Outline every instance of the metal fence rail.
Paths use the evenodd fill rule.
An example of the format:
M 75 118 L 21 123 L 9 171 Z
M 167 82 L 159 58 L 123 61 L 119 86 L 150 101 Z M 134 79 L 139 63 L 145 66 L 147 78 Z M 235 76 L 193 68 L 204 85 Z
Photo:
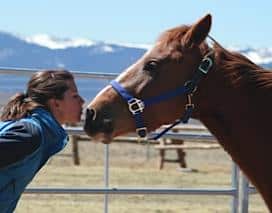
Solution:
M 104 176 L 105 188 L 49 188 L 51 187 L 43 188 L 27 188 L 24 193 L 55 194 L 105 194 L 105 200 L 104 213 L 108 212 L 108 194 L 150 194 L 171 195 L 169 194 L 178 195 L 227 195 L 232 196 L 231 209 L 231 213 L 236 213 L 240 212 L 244 213 L 248 213 L 248 196 L 252 193 L 256 193 L 256 191 L 253 187 L 249 187 L 247 179 L 240 172 L 237 166 L 233 163 L 232 174 L 232 187 L 219 189 L 217 188 L 197 188 L 193 189 L 187 188 L 120 188 L 109 188 L 109 146 L 105 145 L 105 161 L 104 168 L 105 166 Z M 163 136 L 164 138 L 179 139 L 189 139 L 212 140 L 216 139 L 208 132 L 201 132 L 203 131 L 196 132 L 184 131 L 186 132 L 174 133 L 168 133 Z M 72 71 L 75 77 L 110 80 L 116 77 L 116 74 L 96 73 L 82 72 Z M 17 76 L 25 75 L 29 76 L 39 70 L 35 69 L 9 68 L 0 68 L 0 74 L 11 75 L 19 75 Z M 67 127 L 66 129 L 70 135 L 80 135 L 85 134 L 81 127 Z M 155 132 L 150 134 L 156 134 Z
M 108 195 L 113 194 L 146 194 L 169 195 L 215 195 L 232 196 L 231 209 L 231 213 L 239 213 L 237 212 L 248 213 L 248 200 L 249 194 L 257 193 L 255 187 L 250 187 L 248 182 L 244 175 L 240 171 L 238 167 L 233 162 L 232 175 L 231 179 L 232 181 L 232 186 L 225 188 L 158 188 L 109 188 L 108 179 L 109 181 L 109 166 L 108 162 L 109 156 L 109 151 L 108 153 L 109 146 L 105 145 L 105 180 L 105 188 L 32 188 L 26 189 L 26 193 L 57 194 L 105 194 L 105 205 L 104 212 L 108 212 Z M 181 132 L 174 133 L 170 132 L 165 134 L 163 138 L 179 139 L 192 140 L 204 140 L 213 141 L 217 140 L 209 132 L 199 131 L 179 131 Z M 67 132 L 72 135 L 81 135 L 86 134 L 81 127 L 65 127 Z M 156 132 L 152 132 L 151 135 L 157 134 Z
M 29 193 L 50 194 L 145 194 L 168 195 L 203 195 L 234 195 L 236 192 L 236 188 L 215 189 L 207 188 L 198 189 L 184 188 L 155 188 L 157 189 L 151 188 L 44 188 L 32 187 L 34 188 L 29 188 L 25 190 L 25 193 Z
M 109 80 L 114 79 L 117 75 L 118 74 L 112 73 L 101 73 L 93 72 L 75 71 L 71 71 L 75 77 L 82 78 L 101 79 Z M 0 67 L 0 74 L 12 75 L 23 76 L 30 76 L 34 73 L 41 70 L 42 69 L 30 69 L 20 68 L 16 68 Z

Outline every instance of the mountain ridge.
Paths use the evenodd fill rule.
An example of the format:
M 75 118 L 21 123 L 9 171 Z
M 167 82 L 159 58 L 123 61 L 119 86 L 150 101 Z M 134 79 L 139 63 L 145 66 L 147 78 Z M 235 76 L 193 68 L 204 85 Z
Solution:
M 6 32 L 0 32 L 0 67 L 14 67 L 42 69 L 53 68 L 65 68 L 70 70 L 96 72 L 103 72 L 118 73 L 132 64 L 146 52 L 151 45 L 123 44 L 113 43 L 98 41 L 93 41 L 88 39 L 78 38 L 73 39 L 67 38 L 61 38 L 51 37 L 47 35 L 41 35 L 23 38 Z M 255 49 L 248 47 L 235 50 L 243 54 L 256 63 L 266 68 L 272 68 L 272 48 Z

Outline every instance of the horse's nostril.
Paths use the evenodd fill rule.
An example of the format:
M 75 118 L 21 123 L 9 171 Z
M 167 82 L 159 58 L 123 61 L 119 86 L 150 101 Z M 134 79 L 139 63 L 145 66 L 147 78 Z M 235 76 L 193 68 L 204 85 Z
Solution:
M 95 109 L 91 108 L 87 108 L 85 113 L 86 115 L 85 121 L 84 124 L 84 129 L 87 134 L 91 136 L 97 133 L 101 132 L 109 134 L 113 131 L 113 121 L 108 111 L 104 109 L 99 109 L 97 112 Z
M 89 119 L 94 121 L 96 118 L 96 110 L 91 108 L 91 109 L 88 108 L 86 112 L 86 114 Z

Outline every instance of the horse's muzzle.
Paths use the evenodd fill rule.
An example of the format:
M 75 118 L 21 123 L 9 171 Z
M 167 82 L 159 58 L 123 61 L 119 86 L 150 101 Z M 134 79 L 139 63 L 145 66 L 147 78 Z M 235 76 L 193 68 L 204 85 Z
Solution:
M 85 131 L 87 135 L 91 136 L 91 137 L 99 133 L 111 134 L 113 130 L 113 122 L 111 117 L 109 113 L 107 112 L 99 111 L 99 112 L 94 109 L 91 109 L 87 108 L 86 113 L 84 127 L 84 131 Z

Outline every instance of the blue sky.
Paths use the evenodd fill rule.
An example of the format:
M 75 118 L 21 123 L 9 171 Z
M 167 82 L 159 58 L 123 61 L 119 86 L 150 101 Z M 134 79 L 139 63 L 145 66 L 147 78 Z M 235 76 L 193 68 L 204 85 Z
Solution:
M 136 0 L 132 1 L 126 0 L 101 0 L 97 1 L 89 0 L 29 0 L 21 1 L 9 0 L 1 2 L 1 7 L 0 30 L 24 36 L 29 36 L 37 34 L 46 34 L 62 38 L 85 38 L 97 41 L 119 42 L 128 43 L 152 44 L 161 32 L 169 28 L 182 24 L 191 24 L 199 18 L 207 13 L 211 13 L 213 17 L 213 22 L 211 35 L 223 45 L 234 46 L 272 47 L 272 0 L 247 1 L 231 0 L 160 0 Z

